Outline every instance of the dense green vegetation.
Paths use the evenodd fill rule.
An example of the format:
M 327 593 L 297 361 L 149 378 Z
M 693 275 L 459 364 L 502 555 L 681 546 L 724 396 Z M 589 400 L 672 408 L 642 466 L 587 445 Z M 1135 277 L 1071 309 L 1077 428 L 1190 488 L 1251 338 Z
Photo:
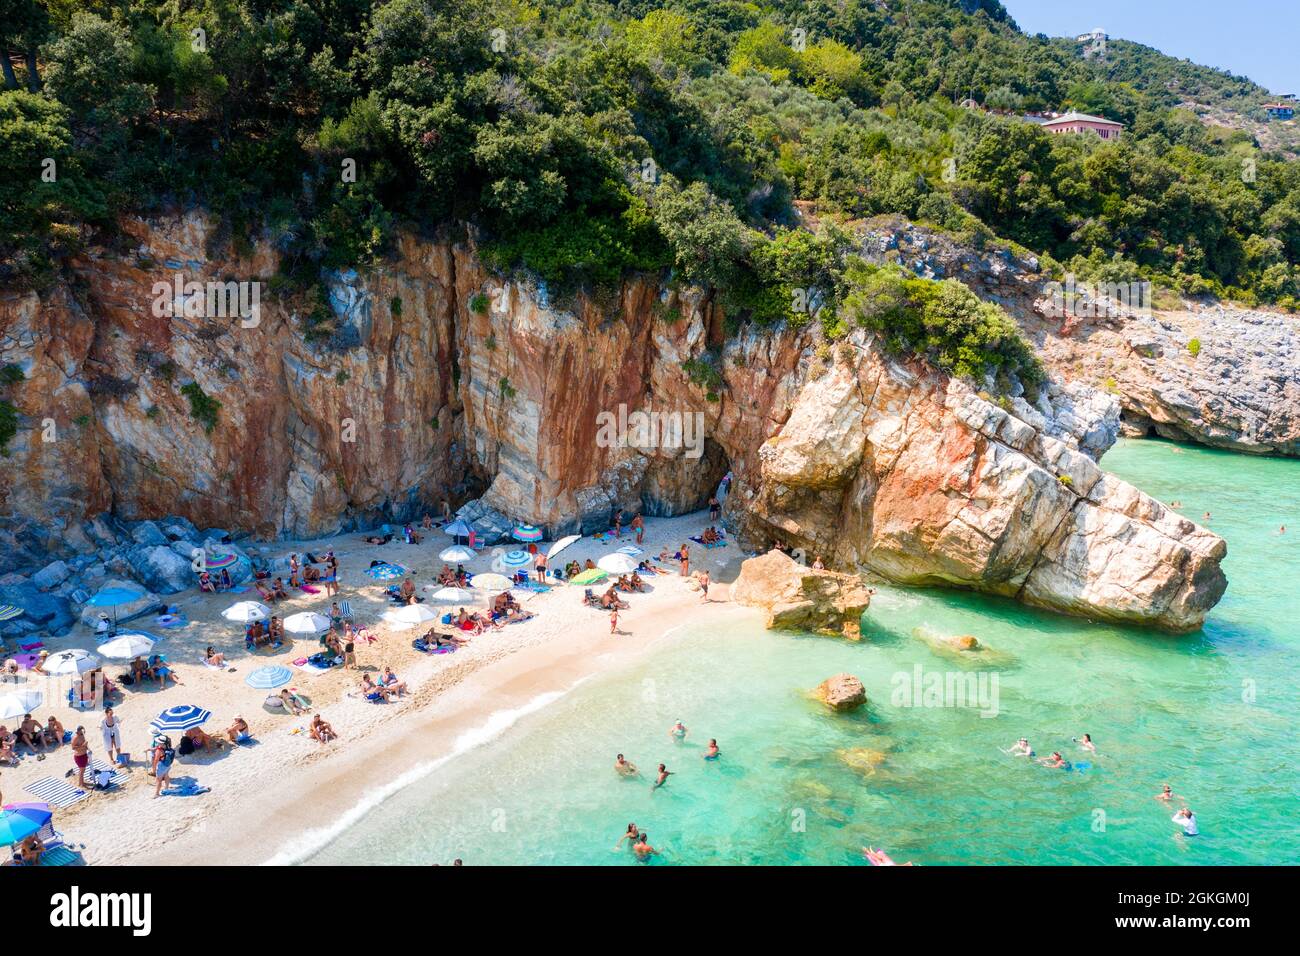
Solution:
M 1249 113 L 1265 92 L 1247 81 L 1114 40 L 1106 59 L 1083 58 L 1079 43 L 1021 34 L 996 0 L 608 0 L 48 0 L 0 0 L 14 15 L 0 17 L 0 45 L 9 51 L 0 112 L 0 278 L 40 284 L 97 229 L 110 230 L 115 214 L 202 203 L 221 218 L 216 241 L 242 246 L 264 230 L 285 254 L 280 289 L 311 289 L 325 270 L 363 264 L 385 255 L 399 226 L 426 230 L 471 223 L 497 269 L 528 268 L 558 293 L 613 284 L 627 270 L 671 269 L 675 280 L 712 286 L 734 321 L 820 321 L 833 337 L 859 320 L 967 375 L 1023 362 L 1000 326 L 946 287 L 934 294 L 904 284 L 901 302 L 882 311 L 863 310 L 857 283 L 896 285 L 897 276 L 844 271 L 851 240 L 843 227 L 812 235 L 798 227 L 794 201 L 809 200 L 829 219 L 900 213 L 976 240 L 1009 239 L 1044 255 L 1048 267 L 1108 282 L 1144 276 L 1162 287 L 1293 305 L 1300 286 L 1300 164 L 1257 150 L 1248 134 L 1208 129 L 1175 105 L 1186 96 Z M 1000 111 L 1076 108 L 1109 115 L 1129 125 L 1121 142 L 1049 134 L 1017 117 L 959 108 L 967 96 Z M 329 336 L 328 310 L 318 293 L 305 332 L 315 339 Z M 991 359 L 967 355 L 992 344 Z

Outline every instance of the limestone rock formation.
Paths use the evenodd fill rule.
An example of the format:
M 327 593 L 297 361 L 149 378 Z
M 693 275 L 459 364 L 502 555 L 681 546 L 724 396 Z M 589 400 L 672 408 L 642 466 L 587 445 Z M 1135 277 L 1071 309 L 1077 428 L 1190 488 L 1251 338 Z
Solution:
M 732 599 L 741 604 L 760 608 L 766 613 L 766 626 L 771 629 L 806 631 L 860 639 L 860 618 L 870 604 L 870 591 L 857 576 L 806 567 L 779 551 L 774 551 L 742 562 L 740 575 L 731 588 Z
M 858 678 L 845 672 L 824 680 L 814 691 L 815 696 L 830 709 L 837 712 L 847 712 L 855 710 L 865 704 L 867 699 L 864 686 Z

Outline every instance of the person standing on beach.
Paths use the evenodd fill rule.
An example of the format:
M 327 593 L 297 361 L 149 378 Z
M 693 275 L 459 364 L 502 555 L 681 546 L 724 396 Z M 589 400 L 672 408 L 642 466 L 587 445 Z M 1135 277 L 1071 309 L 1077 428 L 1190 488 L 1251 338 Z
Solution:
M 611 610 L 610 625 L 610 634 L 612 635 L 618 633 L 617 629 L 618 625 L 618 608 L 616 604 Z
M 624 513 L 621 508 L 615 511 L 612 521 L 616 538 L 621 538 L 621 532 Z
M 679 547 L 680 563 L 680 572 L 682 577 L 689 577 L 689 552 L 687 547 L 684 543 Z
M 175 758 L 175 751 L 172 747 L 167 737 L 161 737 L 154 750 L 153 765 L 155 780 L 155 791 L 154 798 L 159 797 L 164 785 L 170 783 L 170 771 Z
M 122 745 L 121 722 L 115 715 L 112 706 L 105 708 L 103 718 L 101 722 L 101 728 L 105 750 L 110 762 L 115 762 L 122 753 Z
M 708 570 L 702 572 L 699 579 L 700 587 L 702 594 L 702 603 L 709 601 L 708 593 L 710 582 L 710 576 Z
M 635 531 L 636 535 L 635 541 L 638 545 L 642 543 L 645 529 L 642 515 L 638 513 L 631 523 L 630 528 Z
M 539 584 L 545 584 L 547 569 L 547 558 L 545 554 L 539 551 L 536 555 L 534 561 Z
M 709 517 L 711 522 L 716 522 L 720 514 L 720 505 L 716 495 L 711 496 L 708 502 L 709 512 Z
M 667 770 L 665 764 L 659 763 L 656 780 L 652 787 L 652 791 L 656 790 L 666 784 L 667 777 L 674 773 Z
M 90 750 L 85 736 L 84 727 L 78 725 L 71 742 L 74 764 L 78 772 L 77 786 L 82 789 L 86 789 L 85 773 L 90 761 Z

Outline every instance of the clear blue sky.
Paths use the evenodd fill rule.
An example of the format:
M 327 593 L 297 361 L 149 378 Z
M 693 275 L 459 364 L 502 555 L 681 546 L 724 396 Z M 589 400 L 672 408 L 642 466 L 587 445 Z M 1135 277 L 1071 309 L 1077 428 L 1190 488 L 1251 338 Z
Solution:
M 1247 76 L 1275 93 L 1300 93 L 1300 0 L 1092 0 L 1001 0 L 1023 32 L 1072 37 L 1101 26 L 1109 36 L 1143 43 L 1166 54 Z

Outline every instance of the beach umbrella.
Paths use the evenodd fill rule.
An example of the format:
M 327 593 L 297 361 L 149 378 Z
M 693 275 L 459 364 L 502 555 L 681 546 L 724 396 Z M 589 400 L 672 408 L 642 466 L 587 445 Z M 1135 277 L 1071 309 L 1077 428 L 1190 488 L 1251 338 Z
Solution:
M 399 565 L 390 564 L 384 563 L 367 569 L 364 573 L 377 580 L 390 580 L 404 576 L 407 572 L 405 568 Z
M 244 682 L 252 687 L 260 689 L 270 689 L 282 686 L 292 681 L 292 673 L 286 666 L 272 665 L 258 668 L 247 675 Z
M 507 590 L 512 586 L 512 582 L 502 575 L 494 573 L 479 573 L 470 579 L 471 586 L 480 590 Z
M 155 639 L 142 633 L 133 632 L 120 635 L 98 647 L 98 653 L 106 657 L 117 659 L 131 659 L 149 654 L 155 643 Z
M 475 551 L 464 545 L 454 545 L 445 549 L 439 553 L 439 557 L 442 561 L 459 563 L 472 560 L 478 555 Z
M 461 519 L 456 519 L 444 527 L 443 530 L 447 534 L 455 536 L 468 535 L 474 530 L 468 523 Z
M 161 734 L 169 731 L 178 731 L 182 732 L 200 726 L 211 718 L 211 712 L 193 705 L 179 705 L 164 711 L 150 723 L 150 727 Z
M 512 550 L 502 555 L 499 559 L 504 566 L 515 568 L 531 565 L 533 560 L 530 554 L 521 550 Z
M 529 525 L 520 525 L 513 528 L 511 534 L 517 540 L 523 542 L 534 542 L 542 540 L 544 536 L 542 531 L 537 527 Z
M 222 612 L 222 617 L 230 621 L 238 623 L 246 623 L 265 620 L 271 616 L 271 610 L 266 605 L 253 601 L 238 602 Z
M 221 553 L 210 556 L 205 556 L 204 561 L 206 570 L 218 570 L 231 567 L 238 563 L 240 559 L 238 555 L 231 553 Z
M 437 620 L 440 615 L 426 606 L 419 604 L 405 606 L 386 612 L 383 616 L 383 620 L 391 626 L 402 629 Z
M 585 570 L 569 579 L 569 584 L 580 585 L 585 585 L 594 584 L 605 580 L 608 576 L 607 572 L 598 568 Z
M 115 607 L 134 602 L 144 597 L 144 593 L 127 588 L 112 587 L 103 589 L 91 597 L 87 602 L 87 606 L 98 607 Z
M 18 607 L 10 604 L 0 605 L 0 621 L 6 621 L 14 619 L 25 613 L 24 609 Z
M 456 604 L 464 604 L 477 600 L 478 594 L 471 590 L 453 586 L 449 586 L 434 590 L 431 599 L 439 603 Z M 429 585 L 425 587 L 432 590 L 433 586 Z
M 616 552 L 604 556 L 597 561 L 598 567 L 602 570 L 615 574 L 624 574 L 634 572 L 637 568 L 639 563 L 630 556 L 626 554 Z
M 285 632 L 295 634 L 318 635 L 328 630 L 331 625 L 330 619 L 316 612 L 301 612 L 286 617 L 283 623 Z
M 551 545 L 547 552 L 548 559 L 553 557 L 558 554 L 566 548 L 581 539 L 581 535 L 568 535 L 560 539 Z
M 80 649 L 71 649 L 50 655 L 41 667 L 44 673 L 51 675 L 81 675 L 100 668 L 100 661 L 87 651 Z
M 34 690 L 21 690 L 0 694 L 0 720 L 14 719 L 36 711 L 43 703 L 43 696 L 41 692 Z
M 44 803 L 22 803 L 7 805 L 0 813 L 0 844 L 15 844 L 40 831 L 53 818 L 49 805 Z

